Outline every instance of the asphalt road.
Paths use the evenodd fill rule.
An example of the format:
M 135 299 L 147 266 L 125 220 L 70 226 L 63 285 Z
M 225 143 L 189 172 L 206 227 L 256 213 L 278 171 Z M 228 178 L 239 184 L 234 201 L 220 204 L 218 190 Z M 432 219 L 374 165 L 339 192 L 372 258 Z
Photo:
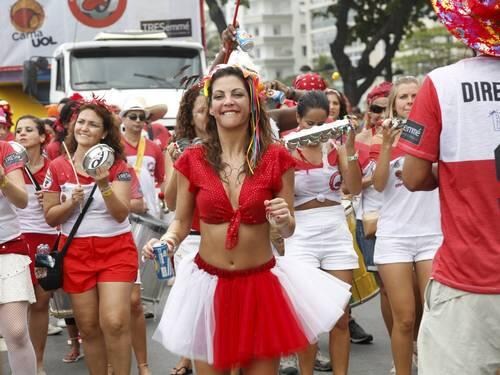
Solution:
M 374 336 L 373 344 L 363 345 L 352 345 L 349 375 L 388 375 L 391 367 L 391 361 L 390 342 L 381 318 L 379 306 L 379 297 L 375 298 L 355 308 L 352 313 L 356 319 L 366 330 Z M 45 369 L 48 375 L 61 374 L 81 375 L 88 374 L 84 360 L 69 365 L 60 361 L 68 349 L 66 342 L 66 332 L 62 334 L 48 337 L 45 359 Z M 153 319 L 147 319 L 148 338 L 149 364 L 154 375 L 169 374 L 171 369 L 176 363 L 177 357 L 169 353 L 159 344 L 150 339 L 158 322 Z M 0 355 L 2 375 L 10 374 L 6 352 L 2 351 Z M 323 336 L 320 341 L 320 347 L 323 353 L 327 353 L 327 337 Z M 134 361 L 132 374 L 136 373 Z M 158 310 L 160 311 L 164 301 L 160 305 Z M 327 374 L 318 372 L 317 374 Z

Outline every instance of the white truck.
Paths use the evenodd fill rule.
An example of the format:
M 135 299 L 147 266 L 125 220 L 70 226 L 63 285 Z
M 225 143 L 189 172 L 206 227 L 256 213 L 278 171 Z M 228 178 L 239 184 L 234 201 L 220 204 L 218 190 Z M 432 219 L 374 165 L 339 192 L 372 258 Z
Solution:
M 37 94 L 37 69 L 44 68 L 50 69 L 50 102 L 54 103 L 77 92 L 86 98 L 95 95 L 107 99 L 111 104 L 120 105 L 129 97 L 144 97 L 148 105 L 168 104 L 168 112 L 162 122 L 171 129 L 174 125 L 186 78 L 203 75 L 206 65 L 204 50 L 200 43 L 168 39 L 165 33 L 150 33 L 142 32 L 100 33 L 91 41 L 61 44 L 54 52 L 50 64 L 39 58 L 25 62 L 23 88 L 26 93 Z

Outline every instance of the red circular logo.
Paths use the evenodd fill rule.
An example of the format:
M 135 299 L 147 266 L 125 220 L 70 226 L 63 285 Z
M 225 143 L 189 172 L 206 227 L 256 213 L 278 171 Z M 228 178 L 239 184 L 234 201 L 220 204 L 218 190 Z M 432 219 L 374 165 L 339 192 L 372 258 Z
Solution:
M 109 26 L 113 24 L 119 20 L 123 14 L 126 8 L 127 0 L 68 0 L 69 7 L 75 18 L 83 24 L 90 27 L 97 28 L 101 28 Z

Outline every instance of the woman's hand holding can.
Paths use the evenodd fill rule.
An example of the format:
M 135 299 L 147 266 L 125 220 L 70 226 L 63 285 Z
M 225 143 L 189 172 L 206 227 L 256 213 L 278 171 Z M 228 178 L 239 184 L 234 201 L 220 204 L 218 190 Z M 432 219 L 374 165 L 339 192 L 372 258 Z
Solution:
M 154 257 L 153 245 L 161 241 L 158 239 L 154 238 L 150 240 L 149 240 L 142 250 L 142 255 L 143 259 L 153 259 Z

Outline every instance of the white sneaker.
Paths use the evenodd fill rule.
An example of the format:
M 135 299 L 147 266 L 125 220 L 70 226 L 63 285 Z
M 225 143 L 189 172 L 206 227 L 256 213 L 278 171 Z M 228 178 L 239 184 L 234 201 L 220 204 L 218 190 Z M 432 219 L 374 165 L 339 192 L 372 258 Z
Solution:
M 65 319 L 58 319 L 56 325 L 58 327 L 62 328 L 66 328 L 66 323 Z
M 47 336 L 48 335 L 56 335 L 61 333 L 63 328 L 57 327 L 49 323 L 48 328 Z
M 298 374 L 298 363 L 297 358 L 295 354 L 286 357 L 282 357 L 280 361 L 280 374 Z
M 389 372 L 390 375 L 395 375 L 396 373 L 395 365 L 394 364 L 394 360 L 392 363 L 392 367 Z

